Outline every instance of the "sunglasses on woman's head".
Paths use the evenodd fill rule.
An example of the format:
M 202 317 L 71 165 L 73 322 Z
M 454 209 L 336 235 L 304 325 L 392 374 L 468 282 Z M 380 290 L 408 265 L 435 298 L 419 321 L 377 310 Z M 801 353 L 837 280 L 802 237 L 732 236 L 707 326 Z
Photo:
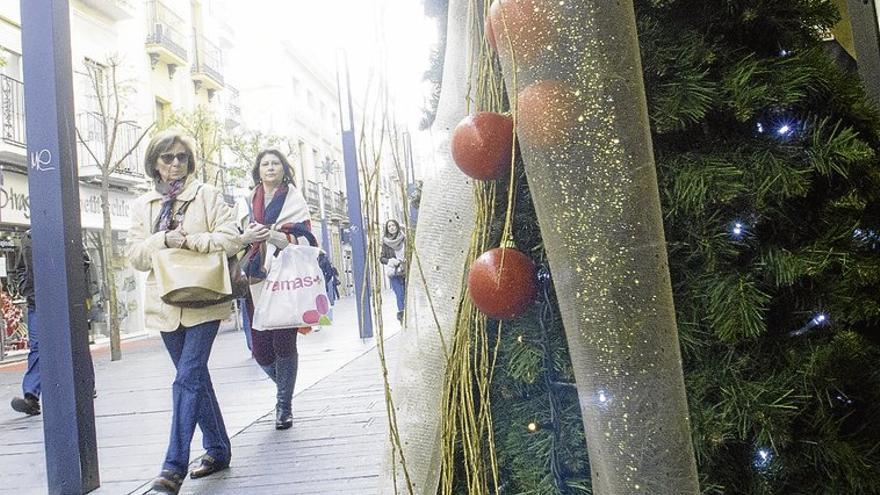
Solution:
M 172 153 L 164 153 L 160 155 L 160 159 L 167 165 L 171 165 L 176 158 L 179 164 L 187 164 L 189 159 L 188 153 L 181 152 L 176 154 Z

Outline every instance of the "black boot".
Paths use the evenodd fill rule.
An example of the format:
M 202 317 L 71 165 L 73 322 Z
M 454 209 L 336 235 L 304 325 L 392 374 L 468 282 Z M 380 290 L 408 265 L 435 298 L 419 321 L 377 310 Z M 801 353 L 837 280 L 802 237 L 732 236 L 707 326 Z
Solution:
M 193 479 L 201 478 L 229 468 L 229 461 L 222 462 L 207 454 L 203 455 L 199 466 L 196 468 L 190 471 L 190 477 Z
M 272 381 L 277 383 L 276 374 L 276 366 L 274 362 L 272 364 L 266 365 L 260 365 L 260 366 Z
M 397 318 L 400 323 L 403 324 L 404 320 L 404 311 L 398 311 L 397 314 Z
M 166 495 L 175 495 L 179 493 L 183 480 L 183 476 L 170 470 L 163 470 L 158 477 L 153 480 L 149 491 L 144 495 L 157 495 L 161 494 Z
M 39 401 L 36 397 L 30 394 L 25 394 L 24 398 L 16 397 L 12 399 L 11 404 L 12 410 L 29 415 L 37 415 L 41 414 L 41 409 Z
M 296 380 L 298 355 L 294 354 L 293 356 L 283 357 L 278 357 L 275 362 L 277 391 L 276 420 L 275 426 L 277 430 L 284 430 L 292 427 L 292 397 Z

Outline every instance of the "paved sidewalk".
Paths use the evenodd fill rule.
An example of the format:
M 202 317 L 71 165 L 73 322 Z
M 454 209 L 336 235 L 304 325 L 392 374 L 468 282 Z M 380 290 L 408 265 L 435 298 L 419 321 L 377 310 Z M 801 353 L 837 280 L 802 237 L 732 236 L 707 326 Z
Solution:
M 375 493 L 388 431 L 386 407 L 378 352 L 375 348 L 296 396 L 294 400 L 294 427 L 288 431 L 274 430 L 274 412 L 264 416 L 232 438 L 233 461 L 229 470 L 203 479 L 185 481 L 181 494 L 204 495 L 246 494 L 250 495 L 313 494 L 358 495 Z M 386 354 L 392 355 L 398 339 L 386 338 Z
M 98 394 L 95 404 L 102 487 L 91 493 L 116 495 L 135 492 L 145 481 L 157 474 L 164 456 L 170 424 L 171 390 L 173 368 L 160 338 L 156 337 L 124 342 L 122 361 L 110 362 L 108 348 L 93 350 Z M 233 451 L 235 469 L 228 473 L 241 472 L 249 461 L 247 444 L 237 445 L 239 441 L 259 442 L 277 440 L 268 413 L 274 410 L 275 387 L 249 355 L 242 333 L 227 329 L 218 335 L 209 364 L 214 384 L 230 436 L 235 436 Z M 0 367 L 0 494 L 46 494 L 46 485 L 42 422 L 41 417 L 25 417 L 9 409 L 8 402 L 13 395 L 21 395 L 20 383 L 24 362 Z M 334 309 L 335 325 L 322 331 L 299 337 L 300 366 L 296 387 L 294 436 L 299 439 L 303 432 L 299 425 L 307 425 L 318 405 L 310 405 L 310 396 L 300 398 L 301 393 L 375 347 L 373 339 L 363 341 L 358 336 L 354 299 L 350 297 L 340 301 Z M 394 317 L 393 295 L 387 294 L 383 311 L 389 338 L 399 328 Z M 341 418 L 350 413 L 345 408 L 358 407 L 354 403 L 334 400 L 323 404 Z M 202 454 L 200 434 L 197 430 L 192 449 L 193 459 Z M 373 366 L 370 372 L 380 380 L 379 369 Z M 186 485 L 198 490 L 198 483 L 188 480 Z M 252 436 L 262 430 L 269 439 Z M 321 445 L 321 437 L 315 437 L 315 446 Z M 221 493 L 211 490 L 190 493 Z M 335 377 L 322 383 L 332 384 Z M 276 447 L 270 443 L 267 452 Z

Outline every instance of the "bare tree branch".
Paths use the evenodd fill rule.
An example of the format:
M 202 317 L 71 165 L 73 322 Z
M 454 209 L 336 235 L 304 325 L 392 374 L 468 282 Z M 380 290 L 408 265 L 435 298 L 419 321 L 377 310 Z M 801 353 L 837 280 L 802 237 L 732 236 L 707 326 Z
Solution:
M 121 109 L 119 93 L 120 89 L 117 80 L 117 75 L 118 61 L 111 57 L 108 62 L 111 72 L 111 79 L 113 91 L 113 95 L 115 102 L 114 116 L 112 124 L 112 133 L 109 141 L 108 148 L 109 152 L 105 160 L 106 168 L 110 168 L 113 161 L 113 156 L 115 153 L 115 148 L 120 126 L 120 113 Z M 116 169 L 118 164 L 112 167 Z

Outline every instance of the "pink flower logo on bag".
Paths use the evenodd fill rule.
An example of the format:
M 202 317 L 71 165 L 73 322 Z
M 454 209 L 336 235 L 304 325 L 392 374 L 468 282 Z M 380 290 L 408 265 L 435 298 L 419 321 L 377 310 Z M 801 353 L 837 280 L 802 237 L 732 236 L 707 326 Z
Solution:
M 301 316 L 304 323 L 311 325 L 330 325 L 331 321 L 328 315 L 329 313 L 330 306 L 328 298 L 323 293 L 317 296 L 315 301 L 317 309 L 307 311 Z

